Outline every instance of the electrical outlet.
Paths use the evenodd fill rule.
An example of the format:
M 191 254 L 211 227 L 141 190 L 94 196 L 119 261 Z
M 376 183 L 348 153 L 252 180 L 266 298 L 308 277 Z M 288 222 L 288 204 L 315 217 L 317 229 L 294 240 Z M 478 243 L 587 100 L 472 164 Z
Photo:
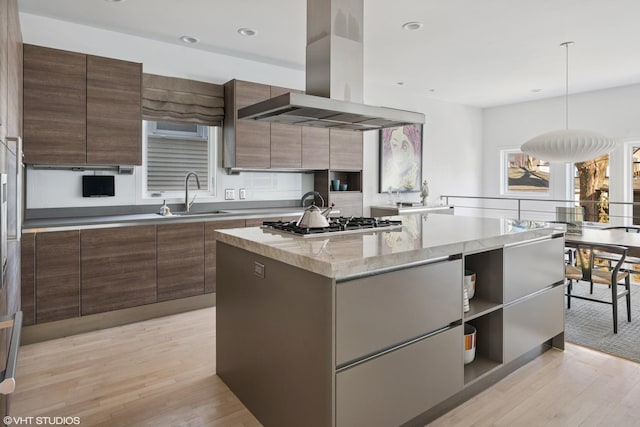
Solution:
M 235 198 L 235 190 L 233 189 L 225 189 L 225 200 L 234 200 Z
M 239 199 L 243 200 L 246 199 L 246 189 L 242 188 L 240 189 L 239 190 Z

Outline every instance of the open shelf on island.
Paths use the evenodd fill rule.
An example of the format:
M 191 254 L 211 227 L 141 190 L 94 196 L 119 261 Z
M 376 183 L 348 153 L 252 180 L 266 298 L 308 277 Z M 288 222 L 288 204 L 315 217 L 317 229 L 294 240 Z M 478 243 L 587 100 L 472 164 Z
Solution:
M 503 310 L 500 306 L 500 308 L 482 315 L 466 322 L 476 328 L 476 349 L 474 361 L 464 366 L 464 380 L 465 384 L 475 380 L 488 372 L 494 368 L 500 366 L 503 361 Z
M 465 322 L 499 309 L 502 307 L 502 304 L 492 301 L 483 298 L 478 296 L 473 296 L 475 297 L 469 300 L 469 311 L 464 314 L 464 320 Z
M 498 367 L 501 366 L 501 363 L 487 358 L 476 356 L 473 362 L 464 366 L 464 380 L 465 386 L 472 382 L 482 377 Z

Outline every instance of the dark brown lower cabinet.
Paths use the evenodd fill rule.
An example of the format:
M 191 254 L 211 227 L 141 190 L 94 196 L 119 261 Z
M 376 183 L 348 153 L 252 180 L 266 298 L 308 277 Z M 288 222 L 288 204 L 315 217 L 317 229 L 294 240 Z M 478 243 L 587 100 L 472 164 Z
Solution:
M 216 249 L 215 230 L 221 229 L 238 228 L 245 227 L 245 219 L 240 220 L 230 220 L 224 221 L 206 222 L 204 231 L 205 235 L 205 264 L 204 268 L 205 274 L 205 293 L 211 293 L 216 292 Z
M 190 223 L 186 224 L 170 224 L 157 226 L 157 247 L 158 301 L 164 301 L 204 294 L 204 223 Z
M 156 225 L 82 230 L 81 238 L 82 256 L 82 315 L 86 315 L 148 304 L 157 302 L 156 285 Z
M 35 273 L 36 288 L 35 295 L 35 323 L 40 323 L 76 317 L 80 316 L 80 231 L 69 231 L 42 233 L 37 235 L 35 243 L 35 260 L 36 264 Z
M 26 233 L 22 235 L 21 258 L 21 303 L 25 326 L 40 323 L 99 313 L 216 292 L 216 252 L 215 229 L 244 228 L 245 219 L 193 223 L 181 223 L 54 232 Z M 257 225 L 270 218 L 260 218 L 252 221 Z
M 24 233 L 21 239 L 21 309 L 23 312 L 23 326 L 33 325 L 35 322 L 35 233 Z

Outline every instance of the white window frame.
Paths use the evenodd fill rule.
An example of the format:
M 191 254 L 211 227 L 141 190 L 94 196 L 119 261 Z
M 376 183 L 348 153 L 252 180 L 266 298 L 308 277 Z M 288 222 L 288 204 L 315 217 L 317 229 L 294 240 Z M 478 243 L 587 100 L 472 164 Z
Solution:
M 148 121 L 143 120 L 142 129 L 142 164 L 140 168 L 140 177 L 137 188 L 141 189 L 141 201 L 149 203 L 165 200 L 169 203 L 184 203 L 184 191 L 176 191 L 150 192 L 147 188 L 147 144 L 148 130 L 150 126 Z M 215 201 L 217 193 L 216 189 L 217 159 L 218 151 L 217 147 L 220 133 L 218 127 L 209 127 L 208 138 L 208 153 L 209 159 L 208 170 L 209 180 L 208 184 L 209 188 L 208 191 L 197 190 L 198 194 L 196 202 L 209 201 Z M 194 190 L 190 190 L 190 198 L 193 198 Z

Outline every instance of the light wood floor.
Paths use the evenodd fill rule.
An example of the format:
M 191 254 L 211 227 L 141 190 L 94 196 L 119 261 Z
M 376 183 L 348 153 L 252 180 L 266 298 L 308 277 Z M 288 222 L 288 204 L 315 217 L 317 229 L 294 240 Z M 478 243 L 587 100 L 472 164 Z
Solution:
M 16 381 L 17 387 L 11 401 L 10 416 L 80 416 L 82 426 L 220 426 L 229 427 L 261 426 L 258 422 L 215 374 L 215 309 L 211 308 L 151 320 L 123 326 L 25 346 L 20 349 Z
M 80 416 L 82 426 L 256 426 L 260 425 L 215 374 L 215 309 L 211 308 L 22 347 L 18 363 L 17 386 L 11 402 L 11 416 Z M 431 426 L 640 426 L 640 364 L 621 359 L 574 345 L 567 345 L 566 352 L 550 351 L 509 376 L 499 383 L 435 421 Z

